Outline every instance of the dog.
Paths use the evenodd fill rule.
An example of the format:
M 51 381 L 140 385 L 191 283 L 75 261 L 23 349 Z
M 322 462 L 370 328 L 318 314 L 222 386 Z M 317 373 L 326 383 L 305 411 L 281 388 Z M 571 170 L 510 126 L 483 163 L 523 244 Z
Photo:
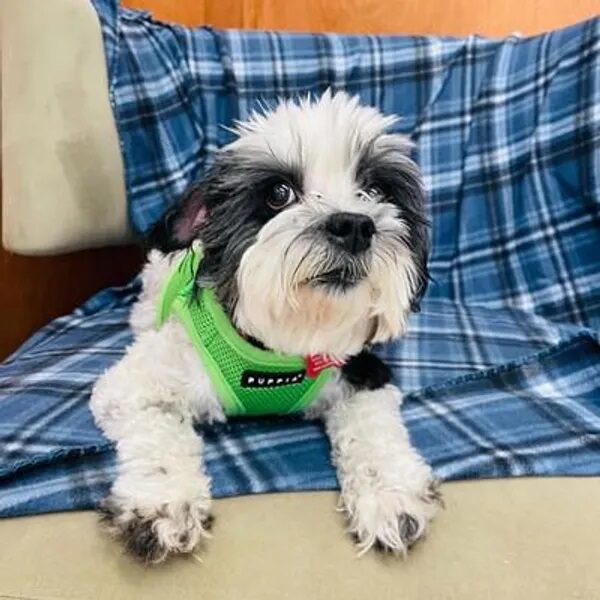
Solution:
M 209 291 L 234 333 L 257 350 L 279 356 L 318 357 L 331 373 L 303 414 L 324 421 L 340 486 L 340 500 L 361 554 L 374 547 L 402 554 L 424 534 L 441 501 L 437 483 L 429 466 L 412 446 L 400 416 L 401 392 L 391 381 L 390 370 L 368 348 L 401 336 L 427 287 L 428 229 L 425 195 L 419 169 L 410 156 L 412 146 L 407 137 L 388 131 L 398 118 L 385 115 L 342 92 L 326 92 L 318 98 L 281 101 L 273 110 L 261 109 L 233 128 L 236 139 L 218 151 L 205 177 L 156 225 L 150 236 L 154 247 L 142 272 L 143 288 L 130 319 L 135 338 L 122 359 L 100 377 L 93 389 L 91 408 L 97 424 L 117 445 L 118 477 L 102 506 L 105 521 L 131 553 L 146 563 L 159 563 L 171 554 L 192 552 L 208 534 L 211 517 L 210 480 L 203 465 L 201 436 L 193 429 L 196 423 L 225 420 L 227 411 L 204 360 L 179 316 L 171 312 L 157 328 L 155 311 L 167 280 L 189 253 L 199 249 L 201 258 L 191 274 L 190 298 Z M 291 388 L 299 383 L 258 373 L 245 382 Z M 311 380 L 303 370 L 296 377 Z

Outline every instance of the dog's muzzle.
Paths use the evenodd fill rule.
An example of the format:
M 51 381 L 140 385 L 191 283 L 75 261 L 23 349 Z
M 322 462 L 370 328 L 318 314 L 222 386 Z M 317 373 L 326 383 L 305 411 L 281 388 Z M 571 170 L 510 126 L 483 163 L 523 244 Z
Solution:
M 322 227 L 322 234 L 330 248 L 331 258 L 323 266 L 323 270 L 312 277 L 307 283 L 314 287 L 325 287 L 337 291 L 344 291 L 356 285 L 368 275 L 369 252 L 376 229 L 373 219 L 368 216 L 357 213 L 347 212 L 336 212 L 327 217 Z
M 357 255 L 369 249 L 371 245 L 372 238 L 376 231 L 375 224 L 371 217 L 357 213 L 345 212 L 338 212 L 329 216 L 324 225 L 326 234 L 329 241 L 353 255 Z

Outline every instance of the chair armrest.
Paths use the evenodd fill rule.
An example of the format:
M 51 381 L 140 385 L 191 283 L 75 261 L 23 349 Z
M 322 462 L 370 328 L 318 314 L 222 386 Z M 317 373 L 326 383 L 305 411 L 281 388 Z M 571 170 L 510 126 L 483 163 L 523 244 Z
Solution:
M 91 3 L 79 0 L 6 0 L 0 4 L 0 21 L 2 45 L 2 117 L 3 245 L 10 251 L 28 255 L 47 255 L 87 248 L 126 243 L 131 240 L 128 227 L 122 159 L 109 97 L 106 67 L 99 21 Z

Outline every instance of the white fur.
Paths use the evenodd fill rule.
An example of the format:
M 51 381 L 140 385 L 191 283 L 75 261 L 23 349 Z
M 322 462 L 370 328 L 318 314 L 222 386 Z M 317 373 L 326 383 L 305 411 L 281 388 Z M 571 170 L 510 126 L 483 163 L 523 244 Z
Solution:
M 349 518 L 349 531 L 357 537 L 361 554 L 377 543 L 394 552 L 405 554 L 408 545 L 421 537 L 437 509 L 435 486 L 430 468 L 413 448 L 399 414 L 401 395 L 396 386 L 388 385 L 378 390 L 363 391 L 353 394 L 338 390 L 330 391 L 331 397 L 323 400 L 322 414 L 332 446 L 332 457 L 341 487 L 341 503 Z M 401 529 L 407 516 L 415 520 L 416 529 L 407 541 Z M 320 409 L 317 404 L 311 414 L 318 414 Z
M 403 334 L 415 285 L 415 268 L 408 248 L 398 242 L 405 226 L 389 205 L 370 202 L 364 191 L 355 189 L 348 174 L 355 148 L 377 140 L 407 145 L 405 139 L 381 133 L 394 120 L 341 94 L 324 96 L 318 103 L 284 103 L 271 115 L 255 115 L 249 123 L 238 125 L 239 140 L 230 146 L 237 151 L 271 151 L 283 157 L 301 149 L 312 191 L 298 204 L 269 221 L 242 258 L 238 271 L 239 298 L 234 317 L 236 326 L 273 349 L 296 354 L 323 353 L 344 357 L 359 352 L 367 338 L 382 340 Z M 155 563 L 171 553 L 191 552 L 206 535 L 205 523 L 210 511 L 210 481 L 203 466 L 201 437 L 192 429 L 195 423 L 225 420 L 222 407 L 197 352 L 180 322 L 173 316 L 158 330 L 153 327 L 158 300 L 164 281 L 182 254 L 166 256 L 153 250 L 142 274 L 143 291 L 130 316 L 135 340 L 121 360 L 101 376 L 94 388 L 90 407 L 99 426 L 117 444 L 118 474 L 107 503 L 113 531 L 134 542 L 152 534 L 156 542 L 145 558 Z M 327 385 L 309 414 L 323 418 L 332 444 L 332 454 L 341 485 L 341 499 L 349 519 L 350 531 L 356 535 L 362 552 L 377 543 L 400 554 L 423 533 L 436 508 L 431 471 L 411 446 L 399 413 L 400 391 L 391 384 L 374 391 L 355 391 L 338 376 Z M 368 214 L 378 226 L 369 260 L 367 277 L 345 293 L 328 293 L 303 283 L 319 270 L 319 248 L 305 261 L 306 243 L 295 241 L 299 222 L 304 227 L 320 215 L 341 210 Z

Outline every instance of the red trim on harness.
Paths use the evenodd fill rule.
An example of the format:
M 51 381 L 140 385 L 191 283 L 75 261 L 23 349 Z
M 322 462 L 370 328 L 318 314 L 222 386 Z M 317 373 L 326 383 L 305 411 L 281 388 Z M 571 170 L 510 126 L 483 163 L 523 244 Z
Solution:
M 312 378 L 317 377 L 323 370 L 333 366 L 340 367 L 344 365 L 346 361 L 344 360 L 336 359 L 324 354 L 312 354 L 306 357 L 307 375 Z

